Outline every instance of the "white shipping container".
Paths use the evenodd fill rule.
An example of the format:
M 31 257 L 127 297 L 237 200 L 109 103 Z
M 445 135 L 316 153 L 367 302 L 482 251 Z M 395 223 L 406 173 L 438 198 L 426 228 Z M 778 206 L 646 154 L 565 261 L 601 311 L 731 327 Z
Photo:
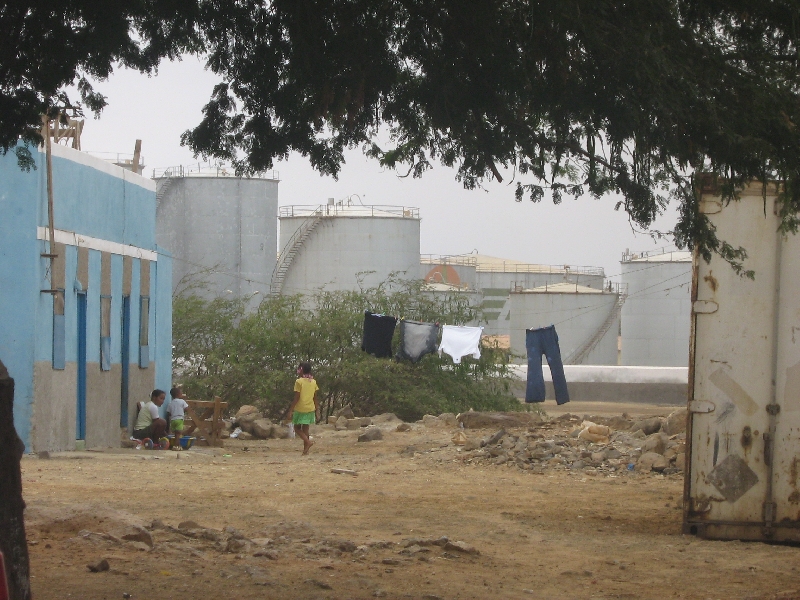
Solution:
M 741 200 L 724 205 L 711 189 L 705 190 L 700 209 L 716 228 L 720 239 L 747 250 L 746 268 L 755 270 L 755 280 L 739 277 L 725 261 L 715 255 L 709 264 L 695 256 L 692 297 L 692 335 L 689 377 L 689 406 L 684 503 L 684 532 L 717 539 L 800 540 L 800 276 L 800 238 L 794 235 L 785 236 L 778 231 L 780 219 L 775 210 L 776 190 L 772 187 L 764 201 L 761 185 L 751 186 L 741 194 Z

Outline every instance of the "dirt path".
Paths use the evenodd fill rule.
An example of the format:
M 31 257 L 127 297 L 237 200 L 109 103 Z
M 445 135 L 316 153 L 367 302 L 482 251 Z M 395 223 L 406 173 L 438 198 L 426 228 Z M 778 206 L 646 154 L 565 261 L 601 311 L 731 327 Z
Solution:
M 357 431 L 319 430 L 310 456 L 301 458 L 299 440 L 229 441 L 224 451 L 201 449 L 182 453 L 129 451 L 56 455 L 48 460 L 25 458 L 23 469 L 35 599 L 136 599 L 284 598 L 800 598 L 800 548 L 702 540 L 680 534 L 682 477 L 622 472 L 618 475 L 594 476 L 559 468 L 536 474 L 507 465 L 467 464 L 450 440 L 453 430 L 415 427 L 409 433 L 388 432 L 382 441 L 356 443 Z M 91 574 L 85 565 L 107 558 L 111 570 Z M 331 473 L 334 468 L 356 470 L 357 476 Z M 419 452 L 399 454 L 413 443 Z

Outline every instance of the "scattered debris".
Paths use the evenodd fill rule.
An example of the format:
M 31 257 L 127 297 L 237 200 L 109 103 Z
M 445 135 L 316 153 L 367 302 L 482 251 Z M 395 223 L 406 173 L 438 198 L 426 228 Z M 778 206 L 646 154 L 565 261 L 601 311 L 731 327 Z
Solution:
M 348 469 L 340 468 L 333 468 L 332 470 L 331 468 L 331 473 L 338 474 L 344 474 L 348 475 L 357 476 L 358 474 L 356 471 Z
M 110 567 L 109 563 L 106 559 L 102 559 L 95 563 L 88 564 L 87 567 L 90 572 L 96 573 L 100 572 L 109 571 Z

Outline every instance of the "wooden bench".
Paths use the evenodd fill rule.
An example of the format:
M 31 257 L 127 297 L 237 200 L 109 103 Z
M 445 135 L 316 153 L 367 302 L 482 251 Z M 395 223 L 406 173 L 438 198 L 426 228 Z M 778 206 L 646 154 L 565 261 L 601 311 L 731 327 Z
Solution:
M 215 397 L 213 401 L 186 400 L 188 406 L 186 410 L 184 435 L 194 435 L 198 437 L 196 444 L 203 445 L 222 447 L 221 432 L 223 428 L 222 416 L 229 403 L 220 401 L 220 397 Z M 193 432 L 197 430 L 199 434 Z

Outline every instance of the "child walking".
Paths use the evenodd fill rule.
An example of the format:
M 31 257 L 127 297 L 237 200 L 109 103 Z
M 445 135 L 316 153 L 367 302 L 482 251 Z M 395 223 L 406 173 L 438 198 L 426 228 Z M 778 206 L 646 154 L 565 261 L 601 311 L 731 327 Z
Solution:
M 287 418 L 290 414 L 296 433 L 304 442 L 303 455 L 307 455 L 309 450 L 313 444 L 309 437 L 309 426 L 316 422 L 316 415 L 319 411 L 319 403 L 317 398 L 318 386 L 312 374 L 310 362 L 302 362 L 297 369 L 298 378 L 294 386 L 294 400 L 287 413 Z
M 174 441 L 172 446 L 172 450 L 181 451 L 180 441 L 184 427 L 184 423 L 185 409 L 188 408 L 188 404 L 185 400 L 181 387 L 173 387 L 170 391 L 171 401 L 167 409 L 170 418 L 169 427 L 174 436 Z

